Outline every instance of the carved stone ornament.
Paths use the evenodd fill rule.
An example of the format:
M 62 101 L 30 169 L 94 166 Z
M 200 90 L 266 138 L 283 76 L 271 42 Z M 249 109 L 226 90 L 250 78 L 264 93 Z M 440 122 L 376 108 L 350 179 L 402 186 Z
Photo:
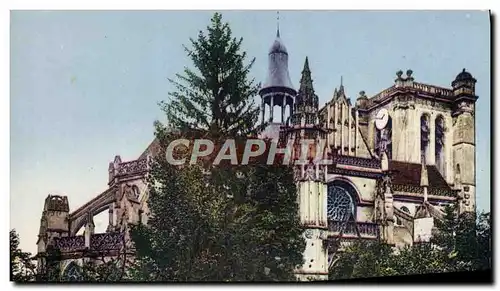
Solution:
M 320 230 L 319 234 L 319 238 L 322 240 L 327 240 L 328 236 L 328 232 L 323 230 Z
M 404 95 L 401 95 L 396 98 L 395 103 L 393 106 L 393 110 L 398 110 L 398 109 L 402 110 L 406 110 L 411 109 L 411 110 L 415 109 L 415 101 L 413 97 Z
M 304 234 L 307 239 L 312 239 L 314 232 L 313 234 L 313 230 L 309 229 L 308 229 L 306 230 L 305 230 Z
M 458 106 L 458 111 L 461 113 L 469 113 L 473 114 L 474 113 L 474 109 L 472 104 L 462 101 Z
M 308 165 L 307 167 L 306 165 L 305 178 L 307 180 L 316 180 L 318 179 L 315 167 L 314 165 Z

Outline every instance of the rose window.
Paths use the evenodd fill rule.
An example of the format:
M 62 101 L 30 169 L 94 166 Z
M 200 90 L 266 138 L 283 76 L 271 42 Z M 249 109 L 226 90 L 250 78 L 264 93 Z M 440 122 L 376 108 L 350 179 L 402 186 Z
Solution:
M 330 185 L 328 188 L 327 212 L 327 216 L 329 220 L 338 221 L 345 221 L 349 219 L 353 215 L 355 211 L 355 206 L 352 197 L 348 191 L 344 188 L 337 185 Z

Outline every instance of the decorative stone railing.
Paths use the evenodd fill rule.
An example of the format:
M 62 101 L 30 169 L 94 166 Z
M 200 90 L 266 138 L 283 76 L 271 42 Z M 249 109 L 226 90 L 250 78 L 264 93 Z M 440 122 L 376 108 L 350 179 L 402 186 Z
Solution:
M 90 240 L 90 250 L 100 251 L 119 250 L 123 245 L 123 240 L 124 236 L 123 233 L 115 232 L 110 232 L 106 233 L 100 233 L 91 235 Z M 87 249 L 85 242 L 85 235 L 78 235 L 80 236 L 66 237 L 56 238 L 54 241 L 54 248 L 62 252 L 68 252 L 81 251 Z
M 343 237 L 348 236 L 348 237 L 371 238 L 377 238 L 379 235 L 379 227 L 376 223 L 360 222 L 352 222 L 328 221 L 329 236 L 338 237 Z
M 395 184 L 393 185 L 392 186 L 392 190 L 398 192 L 421 194 L 425 193 L 424 192 L 424 187 L 415 185 L 405 185 Z M 451 189 L 441 188 L 437 188 L 429 187 L 428 190 L 428 195 L 438 196 L 455 197 L 457 196 L 457 192 Z
M 120 249 L 123 245 L 123 237 L 124 239 L 123 233 L 115 232 L 110 232 L 106 233 L 103 233 L 95 234 L 91 236 L 90 245 L 90 249 L 95 250 L 113 250 Z
M 381 101 L 391 94 L 393 92 L 397 90 L 398 89 L 394 86 L 392 86 L 380 92 L 372 97 L 373 98 L 368 99 L 371 104 L 376 103 Z
M 146 172 L 148 168 L 148 159 L 146 158 L 142 158 L 144 159 L 140 159 L 127 162 L 119 163 L 117 171 L 116 176 L 130 175 L 134 174 L 138 174 Z
M 54 244 L 55 248 L 63 252 L 66 251 L 75 251 L 80 250 L 85 248 L 85 239 L 83 235 L 78 235 L 80 236 L 67 237 L 55 238 L 54 240 Z
M 337 155 L 333 155 L 332 158 L 333 162 L 339 164 L 347 165 L 366 168 L 379 169 L 381 168 L 381 164 L 380 160 L 374 159 L 369 159 L 357 157 L 349 156 Z
M 446 88 L 415 82 L 407 82 L 400 86 L 392 86 L 382 91 L 368 99 L 369 103 L 367 107 L 369 108 L 376 104 L 381 102 L 389 96 L 394 92 L 402 88 L 411 88 L 416 90 L 434 95 L 439 95 L 447 97 L 453 97 L 454 95 L 453 90 Z
M 421 91 L 432 94 L 438 94 L 444 96 L 452 97 L 454 92 L 450 89 L 440 87 L 431 85 L 424 84 L 422 83 L 412 82 L 412 87 L 420 91 Z

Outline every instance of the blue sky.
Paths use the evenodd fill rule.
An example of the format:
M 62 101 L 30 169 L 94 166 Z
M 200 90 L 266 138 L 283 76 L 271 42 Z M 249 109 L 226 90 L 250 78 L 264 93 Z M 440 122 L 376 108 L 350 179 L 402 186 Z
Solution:
M 44 198 L 50 193 L 69 196 L 70 208 L 74 209 L 106 189 L 108 163 L 118 154 L 125 160 L 136 159 L 153 138 L 153 120 L 164 118 L 156 102 L 166 99 L 172 88 L 167 80 L 190 65 L 182 46 L 208 25 L 212 12 L 122 11 L 93 12 L 75 11 L 17 11 L 11 14 L 11 226 L 20 232 L 22 249 L 34 252 Z M 392 85 L 398 70 L 412 69 L 416 81 L 449 87 L 452 80 L 464 67 L 478 79 L 476 94 L 480 95 L 477 104 L 477 202 L 479 209 L 490 209 L 490 29 L 488 12 L 472 11 L 369 12 L 280 11 L 280 34 L 288 49 L 290 74 L 297 87 L 304 60 L 308 55 L 315 88 L 322 104 L 330 99 L 342 76 L 347 95 L 354 100 L 360 90 L 364 90 L 370 96 Z M 264 81 L 267 68 L 267 52 L 274 39 L 276 30 L 276 11 L 225 11 L 222 17 L 231 24 L 234 35 L 244 37 L 243 48 L 257 60 L 251 73 L 259 83 Z M 106 229 L 106 212 L 96 222 L 98 231 Z

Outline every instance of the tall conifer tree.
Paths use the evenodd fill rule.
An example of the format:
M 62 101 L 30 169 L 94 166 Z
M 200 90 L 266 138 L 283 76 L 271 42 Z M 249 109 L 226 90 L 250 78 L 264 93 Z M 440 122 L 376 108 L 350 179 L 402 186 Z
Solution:
M 285 281 L 294 280 L 293 270 L 303 262 L 302 255 L 305 245 L 298 215 L 297 193 L 291 169 L 281 165 L 266 165 L 261 163 L 245 166 L 211 166 L 205 169 L 201 164 L 177 166 L 169 164 L 163 154 L 155 158 L 149 181 L 150 190 L 148 203 L 152 214 L 146 226 L 139 226 L 132 232 L 137 252 L 136 266 L 132 270 L 137 280 L 208 281 Z M 259 109 L 253 102 L 259 88 L 248 76 L 254 60 L 245 65 L 246 52 L 241 52 L 242 39 L 235 39 L 228 24 L 223 22 L 221 14 L 215 13 L 206 32 L 200 32 L 196 41 L 191 39 L 192 48 L 185 48 L 196 70 L 186 68 L 183 75 L 178 74 L 176 81 L 171 80 L 177 90 L 169 94 L 172 98 L 162 104 L 168 120 L 168 129 L 158 122 L 156 135 L 163 151 L 174 138 L 200 136 L 213 139 L 216 143 L 222 138 L 236 138 L 240 140 L 258 134 L 261 128 L 257 126 Z
M 258 92 L 259 85 L 249 78 L 249 73 L 254 63 L 255 58 L 246 64 L 246 52 L 241 52 L 242 38 L 238 39 L 234 37 L 228 23 L 223 23 L 221 14 L 215 13 L 211 20 L 211 26 L 207 26 L 207 32 L 200 31 L 196 40 L 190 39 L 192 48 L 184 47 L 195 68 L 184 68 L 184 74 L 176 74 L 177 80 L 169 79 L 177 90 L 168 94 L 171 98 L 170 102 L 162 102 L 163 109 L 166 113 L 170 126 L 182 130 L 191 130 L 195 129 L 210 130 L 212 134 L 244 135 L 257 133 L 258 127 L 256 127 L 260 108 L 254 106 L 254 99 Z

